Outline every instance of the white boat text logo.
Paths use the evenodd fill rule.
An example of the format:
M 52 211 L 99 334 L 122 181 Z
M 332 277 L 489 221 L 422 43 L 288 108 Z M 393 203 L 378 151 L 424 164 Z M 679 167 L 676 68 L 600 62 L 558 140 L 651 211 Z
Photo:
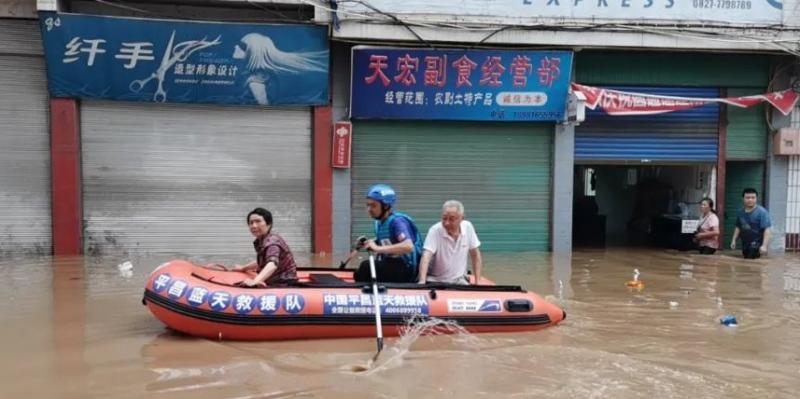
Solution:
M 448 308 L 448 312 L 455 313 L 482 312 L 501 312 L 502 308 L 499 300 L 466 299 L 451 299 L 447 301 Z

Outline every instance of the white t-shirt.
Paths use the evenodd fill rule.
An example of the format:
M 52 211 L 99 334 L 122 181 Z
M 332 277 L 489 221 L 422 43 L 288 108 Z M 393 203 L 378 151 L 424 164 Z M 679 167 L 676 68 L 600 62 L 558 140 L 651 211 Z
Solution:
M 431 263 L 429 267 L 427 279 L 432 281 L 449 282 L 455 281 L 466 276 L 469 250 L 480 247 L 480 242 L 470 221 L 463 220 L 460 225 L 461 233 L 456 241 L 448 234 L 440 221 L 429 229 L 424 244 L 424 250 L 430 251 L 433 255 Z

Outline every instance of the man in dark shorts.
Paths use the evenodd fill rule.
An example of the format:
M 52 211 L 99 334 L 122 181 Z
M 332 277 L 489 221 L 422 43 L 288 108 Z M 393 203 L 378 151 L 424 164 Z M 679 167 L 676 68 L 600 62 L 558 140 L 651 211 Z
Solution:
M 744 207 L 738 211 L 733 237 L 731 243 L 731 249 L 736 249 L 736 244 L 737 240 L 741 235 L 742 252 L 745 259 L 756 259 L 768 252 L 768 246 L 771 236 L 771 221 L 770 216 L 767 210 L 761 206 L 757 205 L 758 195 L 757 191 L 752 188 L 747 188 L 743 190 L 743 199 Z

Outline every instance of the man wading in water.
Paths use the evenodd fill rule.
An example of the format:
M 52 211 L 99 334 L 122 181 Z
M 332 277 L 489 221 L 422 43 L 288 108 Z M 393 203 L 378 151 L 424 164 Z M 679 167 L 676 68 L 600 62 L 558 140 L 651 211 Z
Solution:
M 771 236 L 771 220 L 769 214 L 766 209 L 761 206 L 757 205 L 758 194 L 756 190 L 752 188 L 747 188 L 743 190 L 743 198 L 744 208 L 738 210 L 733 237 L 731 243 L 731 249 L 736 249 L 736 242 L 741 233 L 742 251 L 744 258 L 749 259 L 756 259 L 768 252 L 768 246 Z

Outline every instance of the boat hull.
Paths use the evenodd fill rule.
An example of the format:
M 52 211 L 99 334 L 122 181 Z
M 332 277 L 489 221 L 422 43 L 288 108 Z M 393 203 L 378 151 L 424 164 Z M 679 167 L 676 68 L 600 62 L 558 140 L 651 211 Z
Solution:
M 302 269 L 298 271 L 299 283 L 285 287 L 255 288 L 236 287 L 236 283 L 248 277 L 245 273 L 212 271 L 182 260 L 167 262 L 155 270 L 147 280 L 143 301 L 156 318 L 172 329 L 194 336 L 230 340 L 279 340 L 366 337 L 375 336 L 374 298 L 370 286 L 352 282 L 352 272 L 335 269 Z M 535 331 L 557 324 L 565 318 L 565 312 L 536 294 L 513 287 L 502 287 L 493 285 L 461 286 L 398 284 L 381 284 L 380 303 L 384 336 L 398 336 L 411 318 L 427 319 L 432 318 L 454 321 L 471 333 Z

